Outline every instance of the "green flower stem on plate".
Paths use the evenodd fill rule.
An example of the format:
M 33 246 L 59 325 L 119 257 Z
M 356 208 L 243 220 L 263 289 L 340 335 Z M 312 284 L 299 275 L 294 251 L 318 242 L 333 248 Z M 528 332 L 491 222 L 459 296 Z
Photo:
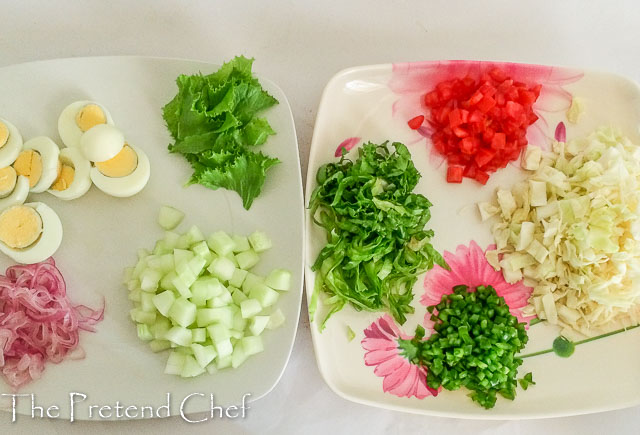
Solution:
M 613 331 L 597 336 L 574 342 L 575 346 L 586 343 L 617 334 L 636 328 L 640 326 L 640 325 L 636 325 L 626 328 L 622 328 L 618 330 Z M 523 359 L 531 357 L 545 354 L 553 352 L 553 348 L 548 349 L 520 356 L 518 357 Z

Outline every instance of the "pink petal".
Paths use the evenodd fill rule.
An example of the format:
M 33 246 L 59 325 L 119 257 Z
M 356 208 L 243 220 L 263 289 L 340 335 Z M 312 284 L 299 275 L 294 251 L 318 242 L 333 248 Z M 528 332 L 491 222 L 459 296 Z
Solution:
M 417 387 L 416 383 L 418 376 L 418 367 L 414 365 L 409 367 L 406 377 L 397 385 L 392 388 L 389 392 L 396 395 L 400 397 L 411 397 L 417 391 Z
M 398 356 L 397 350 L 375 350 L 365 353 L 365 364 L 369 366 L 373 365 L 377 365 L 381 363 L 389 360 Z
M 366 350 L 392 350 L 397 348 L 397 342 L 391 340 L 379 338 L 366 338 L 362 340 L 362 347 Z
M 341 142 L 336 149 L 335 153 L 335 157 L 341 157 L 342 155 L 342 149 L 345 149 L 347 153 L 349 151 L 359 143 L 361 139 L 360 137 L 350 137 Z
M 561 142 L 566 142 L 566 128 L 565 123 L 561 122 L 557 125 L 554 136 L 556 141 Z
M 388 376 L 385 377 L 383 381 L 383 392 L 389 392 L 402 383 L 406 378 L 409 374 L 411 370 L 411 364 L 407 362 L 394 372 Z
M 396 371 L 401 368 L 406 360 L 402 356 L 397 355 L 397 357 L 390 359 L 379 364 L 374 370 L 374 374 L 380 377 L 388 376 Z

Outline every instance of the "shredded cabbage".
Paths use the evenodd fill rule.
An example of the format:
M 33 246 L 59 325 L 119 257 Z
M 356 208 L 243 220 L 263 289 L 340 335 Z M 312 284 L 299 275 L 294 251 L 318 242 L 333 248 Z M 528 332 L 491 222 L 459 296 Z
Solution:
M 506 280 L 513 283 L 526 277 L 534 287 L 529 309 L 543 319 L 586 337 L 640 323 L 640 148 L 612 128 L 601 127 L 587 137 L 563 143 L 554 141 L 552 151 L 541 153 L 540 167 L 530 174 L 526 182 L 516 184 L 510 191 L 501 189 L 497 191 L 495 202 L 479 205 L 484 220 L 496 214 L 499 220 L 492 228 L 497 250 L 487 252 L 487 259 L 497 270 L 501 269 Z

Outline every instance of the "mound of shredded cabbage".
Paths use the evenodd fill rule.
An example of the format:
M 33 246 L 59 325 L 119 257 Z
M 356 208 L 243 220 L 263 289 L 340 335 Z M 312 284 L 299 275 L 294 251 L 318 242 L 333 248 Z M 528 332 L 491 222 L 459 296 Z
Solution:
M 525 278 L 534 286 L 529 308 L 541 318 L 563 327 L 563 334 L 571 338 L 591 336 L 640 323 L 640 148 L 612 128 L 602 127 L 585 138 L 553 144 L 552 151 L 542 152 L 531 149 L 524 153 L 522 167 L 533 171 L 525 181 L 518 183 L 510 190 L 497 190 L 495 202 L 478 204 L 483 221 L 497 214 L 500 220 L 492 226 L 497 250 L 487 252 L 487 259 L 511 284 Z
M 79 340 L 79 330 L 95 331 L 93 326 L 103 319 L 104 309 L 94 310 L 82 305 L 72 306 L 66 296 L 66 286 L 62 275 L 55 265 L 55 261 L 51 258 L 43 262 L 30 265 L 20 265 L 9 267 L 6 271 L 6 276 L 0 276 L 0 372 L 10 386 L 15 390 L 41 376 L 47 361 L 59 363 L 77 348 Z

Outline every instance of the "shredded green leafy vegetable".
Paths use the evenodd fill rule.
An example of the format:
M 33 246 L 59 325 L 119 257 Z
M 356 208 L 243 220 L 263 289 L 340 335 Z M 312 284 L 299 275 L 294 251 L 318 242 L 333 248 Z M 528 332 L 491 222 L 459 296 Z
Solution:
M 212 189 L 223 188 L 236 191 L 242 198 L 244 208 L 249 209 L 253 201 L 260 193 L 265 180 L 267 170 L 279 162 L 278 158 L 272 158 L 250 148 L 265 143 L 269 136 L 275 133 L 265 118 L 255 117 L 258 113 L 279 102 L 264 90 L 251 71 L 253 60 L 240 56 L 222 66 L 217 72 L 207 75 L 180 75 L 177 79 L 178 93 L 163 109 L 163 117 L 175 142 L 169 146 L 169 152 L 182 154 L 190 163 L 194 172 L 187 184 L 200 184 Z
M 437 264 L 446 267 L 443 257 L 429 244 L 434 231 L 423 229 L 430 218 L 431 203 L 423 195 L 412 193 L 420 177 L 404 144 L 394 143 L 395 152 L 391 151 L 386 142 L 380 145 L 367 143 L 358 150 L 359 155 L 355 163 L 343 156 L 339 162 L 323 165 L 317 172 L 317 186 L 311 196 L 309 207 L 315 223 L 327 231 L 328 240 L 312 267 L 316 274 L 316 284 L 310 310 L 312 321 L 316 308 L 318 291 L 322 291 L 328 296 L 323 303 L 329 306 L 329 312 L 320 326 L 321 331 L 330 317 L 348 302 L 357 310 L 389 311 L 400 324 L 406 322 L 406 314 L 414 312 L 410 304 L 413 299 L 412 288 L 419 274 Z

